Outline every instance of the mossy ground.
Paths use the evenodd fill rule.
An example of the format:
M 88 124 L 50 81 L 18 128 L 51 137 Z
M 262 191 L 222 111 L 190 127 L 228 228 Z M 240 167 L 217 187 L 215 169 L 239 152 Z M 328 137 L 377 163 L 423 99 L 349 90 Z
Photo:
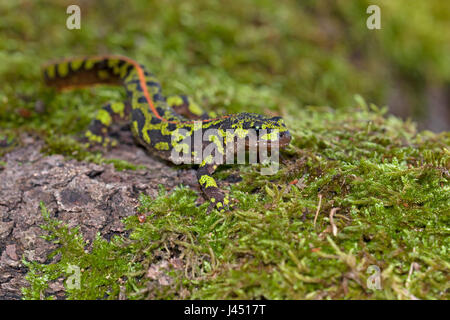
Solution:
M 97 53 L 125 54 L 142 63 L 160 77 L 165 93 L 187 93 L 207 109 L 222 112 L 249 111 L 283 116 L 294 138 L 290 147 L 283 155 L 280 170 L 275 176 L 261 176 L 253 166 L 233 166 L 220 171 L 217 176 L 240 174 L 244 181 L 232 185 L 229 192 L 237 201 L 236 209 L 231 212 L 206 214 L 206 205 L 196 206 L 195 201 L 200 195 L 185 187 L 162 193 L 154 200 L 142 194 L 140 212 L 147 215 L 146 222 L 140 222 L 137 216 L 124 221 L 130 232 L 130 238 L 96 239 L 90 252 L 84 251 L 87 245 L 79 233 L 55 221 L 42 205 L 50 241 L 58 241 L 61 258 L 57 264 L 28 263 L 30 288 L 24 289 L 24 298 L 43 298 L 48 280 L 68 276 L 67 265 L 75 261 L 81 269 L 81 289 L 67 289 L 67 298 L 220 298 L 302 299 L 327 298 L 449 299 L 449 279 L 450 133 L 417 132 L 414 124 L 388 115 L 385 109 L 365 101 L 382 105 L 389 86 L 399 81 L 411 88 L 412 101 L 422 104 L 421 89 L 429 82 L 448 84 L 450 77 L 447 33 L 433 31 L 448 29 L 449 4 L 433 0 L 412 6 L 403 1 L 379 2 L 386 15 L 382 30 L 375 34 L 365 28 L 367 1 L 299 5 L 294 1 L 228 1 L 225 6 L 221 1 L 191 1 L 133 1 L 126 7 L 120 1 L 79 2 L 82 9 L 82 30 L 65 29 L 66 7 L 74 2 L 48 1 L 14 1 L 1 3 L 0 42 L 0 109 L 1 143 L 10 147 L 20 144 L 19 134 L 24 131 L 41 136 L 47 143 L 45 151 L 100 163 L 104 160 L 101 154 L 92 154 L 75 140 L 105 101 L 124 99 L 124 91 L 115 88 L 101 87 L 59 94 L 43 86 L 38 67 L 48 59 Z M 165 252 L 175 253 L 187 262 L 183 269 L 166 269 L 170 284 L 161 285 L 145 276 L 149 267 L 160 261 Z M 381 290 L 370 290 L 366 284 L 370 264 L 381 269 Z M 118 169 L 136 169 L 134 165 L 113 160 Z

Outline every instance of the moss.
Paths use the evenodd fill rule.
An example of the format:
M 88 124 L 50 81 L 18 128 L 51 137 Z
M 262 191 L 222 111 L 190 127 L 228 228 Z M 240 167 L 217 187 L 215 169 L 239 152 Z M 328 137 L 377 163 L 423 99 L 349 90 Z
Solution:
M 44 204 L 41 202 L 41 211 L 46 223 L 41 227 L 48 233 L 43 238 L 53 243 L 58 244 L 58 248 L 49 256 L 49 260 L 57 255 L 61 257 L 56 264 L 41 264 L 34 262 L 29 262 L 24 259 L 23 263 L 29 270 L 26 277 L 30 284 L 30 288 L 23 288 L 23 299 L 54 299 L 55 297 L 45 292 L 50 282 L 62 277 L 66 279 L 64 283 L 66 290 L 66 299 L 83 299 L 110 298 L 117 297 L 120 291 L 121 283 L 125 283 L 126 273 L 139 266 L 129 261 L 131 257 L 122 247 L 123 240 L 114 237 L 109 242 L 97 235 L 92 244 L 92 250 L 87 254 L 86 248 L 89 244 L 81 236 L 78 228 L 70 229 L 57 220 L 51 217 Z M 77 276 L 78 273 L 80 277 L 71 281 L 71 277 Z
M 51 137 L 46 140 L 46 145 L 41 150 L 41 152 L 51 155 L 52 154 L 60 154 L 72 159 L 75 159 L 79 161 L 86 161 L 101 164 L 113 164 L 116 170 L 120 171 L 125 170 L 132 170 L 145 169 L 146 167 L 142 165 L 136 165 L 124 160 L 118 159 L 112 159 L 104 158 L 100 152 L 92 152 L 88 150 L 86 145 L 69 136 L 63 136 L 59 137 Z
M 0 132 L 0 156 L 2 156 L 10 151 L 15 148 L 18 144 L 15 133 L 13 131 L 9 130 L 1 130 L 5 132 Z
M 109 273 L 112 267 L 103 265 L 103 259 L 123 258 L 125 252 L 137 262 L 112 279 L 125 279 L 123 285 L 129 298 L 235 298 L 244 299 L 267 298 L 271 299 L 336 298 L 426 298 L 448 298 L 445 279 L 448 262 L 445 258 L 448 245 L 449 197 L 448 171 L 442 167 L 424 163 L 424 159 L 415 158 L 417 151 L 404 144 L 395 145 L 395 140 L 406 133 L 396 130 L 391 141 L 395 154 L 403 154 L 405 161 L 365 152 L 375 148 L 372 144 L 352 143 L 344 150 L 340 144 L 347 145 L 342 139 L 333 148 L 349 153 L 360 152 L 372 156 L 350 161 L 345 154 L 335 156 L 335 160 L 321 160 L 326 150 L 317 151 L 315 161 L 297 162 L 303 152 L 299 149 L 291 157 L 278 178 L 258 176 L 259 180 L 250 191 L 247 183 L 233 185 L 231 194 L 239 202 L 234 212 L 206 214 L 206 203 L 198 208 L 194 203 L 198 195 L 188 188 L 178 188 L 168 195 L 162 187 L 156 200 L 141 194 L 139 212 L 147 217 L 145 222 L 139 222 L 135 216 L 124 221 L 131 232 L 128 240 L 121 240 L 120 251 L 115 247 L 118 243 L 97 239 L 92 252 L 74 252 L 70 240 L 60 242 L 72 259 L 63 259 L 54 267 L 64 271 L 66 261 L 88 260 L 92 268 L 99 268 Z M 156 286 L 143 276 L 151 265 L 157 262 L 161 251 L 168 251 L 170 257 L 186 257 L 184 271 L 173 268 L 165 271 L 171 281 L 169 286 Z M 373 264 L 381 269 L 382 290 L 367 289 L 368 269 Z M 359 114 L 372 120 L 371 133 L 383 132 L 387 121 L 380 116 L 366 111 Z M 315 125 L 305 124 L 304 135 L 328 124 L 324 120 L 330 116 L 324 112 Z M 31 269 L 30 279 L 33 290 L 43 290 L 39 283 L 43 278 Z M 96 296 L 88 296 L 89 290 L 84 287 L 71 297 L 86 298 L 102 298 L 103 290 Z M 86 272 L 86 286 L 95 288 L 96 276 Z M 329 211 L 340 208 L 333 220 L 338 231 L 333 235 Z M 96 245 L 109 247 L 100 256 L 96 255 Z M 435 156 L 438 164 L 449 157 L 443 152 Z M 108 298 L 117 298 L 117 290 L 109 290 Z M 253 179 L 254 172 L 249 170 L 243 179 Z M 411 264 L 417 264 L 420 268 L 410 275 Z M 411 167 L 407 164 L 422 161 L 422 166 Z M 317 225 L 312 221 L 318 207 Z M 353 125 L 362 123 L 348 118 Z M 317 194 L 322 196 L 320 207 Z M 299 147 L 296 139 L 293 149 Z M 44 270 L 43 274 L 48 277 L 49 271 Z M 295 184 L 286 182 L 294 178 Z M 344 121 L 335 131 L 341 130 Z M 41 264 L 40 268 L 51 268 Z
M 152 3 L 134 1 L 124 8 L 119 0 L 106 3 L 87 3 L 82 5 L 83 17 L 81 30 L 68 30 L 65 26 L 65 12 L 68 2 L 48 4 L 44 1 L 34 1 L 28 6 L 6 4 L 0 5 L 0 11 L 5 17 L 0 25 L 1 49 L 0 58 L 4 62 L 0 70 L 0 79 L 3 87 L 0 94 L 1 127 L 15 127 L 19 124 L 73 133 L 86 126 L 86 121 L 93 118 L 93 111 L 110 99 L 117 102 L 122 100 L 110 90 L 70 93 L 58 95 L 42 87 L 39 68 L 46 60 L 61 57 L 109 52 L 128 55 L 147 65 L 163 82 L 163 87 L 167 93 L 187 93 L 212 109 L 261 111 L 265 109 L 276 110 L 288 103 L 294 103 L 298 106 L 315 105 L 330 105 L 334 108 L 348 107 L 355 92 L 380 105 L 394 92 L 392 88 L 401 87 L 412 88 L 403 92 L 405 101 L 413 103 L 417 116 L 424 113 L 427 90 L 431 87 L 445 87 L 450 79 L 448 48 L 450 41 L 448 33 L 433 31 L 448 29 L 449 4 L 436 0 L 410 6 L 406 0 L 398 1 L 394 4 L 384 1 L 380 2 L 382 14 L 382 30 L 375 31 L 365 28 L 366 10 L 371 1 L 362 0 L 349 3 L 319 4 L 289 0 L 279 3 L 268 1 L 231 2 L 228 6 L 206 0 L 186 1 L 181 5 L 170 2 Z M 36 113 L 35 100 L 43 100 L 47 109 L 44 115 Z M 29 112 L 29 117 L 25 118 L 16 111 L 20 108 Z M 116 12 L 113 17 L 107 12 Z

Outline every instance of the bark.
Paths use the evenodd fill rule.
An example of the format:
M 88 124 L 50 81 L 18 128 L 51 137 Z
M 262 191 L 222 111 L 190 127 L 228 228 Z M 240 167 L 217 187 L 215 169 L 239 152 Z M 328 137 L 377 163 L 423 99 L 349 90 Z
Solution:
M 47 256 L 55 246 L 41 238 L 44 232 L 39 226 L 43 224 L 43 218 L 40 211 L 39 204 L 42 200 L 51 214 L 71 227 L 79 226 L 84 238 L 92 241 L 98 231 L 108 240 L 115 234 L 126 235 L 121 219 L 136 214 L 139 193 L 143 193 L 156 197 L 159 184 L 163 184 L 169 190 L 180 184 L 188 185 L 198 189 L 194 169 L 179 169 L 150 156 L 141 148 L 130 145 L 123 145 L 107 153 L 108 157 L 126 160 L 134 164 L 145 165 L 148 169 L 116 171 L 112 164 L 102 165 L 65 159 L 62 155 L 47 156 L 39 152 L 44 142 L 28 137 L 20 140 L 26 144 L 12 151 L 0 158 L 6 165 L 0 168 L 0 299 L 21 299 L 21 287 L 28 285 L 24 277 L 27 271 L 21 262 L 23 257 L 30 261 L 47 262 Z M 56 293 L 63 290 L 62 285 L 54 284 L 52 286 Z

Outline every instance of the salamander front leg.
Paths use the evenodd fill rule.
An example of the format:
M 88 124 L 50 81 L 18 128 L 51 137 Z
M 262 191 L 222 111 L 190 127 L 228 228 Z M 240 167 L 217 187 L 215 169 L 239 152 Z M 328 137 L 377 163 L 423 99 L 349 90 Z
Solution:
M 230 203 L 228 195 L 226 195 L 219 189 L 215 180 L 212 176 L 218 165 L 206 164 L 200 166 L 197 172 L 197 178 L 204 194 L 211 203 L 210 208 L 215 207 L 218 211 L 223 212 L 230 209 Z

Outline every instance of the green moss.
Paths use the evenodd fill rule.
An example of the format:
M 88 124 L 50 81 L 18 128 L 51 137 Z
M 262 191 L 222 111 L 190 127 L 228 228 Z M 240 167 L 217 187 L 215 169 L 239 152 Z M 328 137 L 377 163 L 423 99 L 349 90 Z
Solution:
M 206 215 L 206 204 L 199 207 L 195 206 L 196 193 L 187 188 L 178 188 L 168 195 L 162 187 L 156 200 L 142 194 L 138 211 L 148 217 L 143 224 L 134 216 L 124 221 L 131 232 L 128 240 L 117 239 L 109 243 L 98 238 L 91 253 L 77 251 L 72 239 L 62 236 L 71 232 L 48 227 L 44 228 L 56 234 L 64 251 L 62 260 L 55 265 L 32 265 L 29 278 L 32 287 L 25 297 L 32 298 L 31 292 L 43 292 L 42 281 L 52 275 L 50 268 L 64 270 L 66 261 L 89 261 L 89 266 L 110 274 L 117 268 L 104 264 L 103 259 L 112 259 L 130 257 L 134 263 L 110 280 L 125 279 L 122 285 L 128 298 L 179 298 L 183 291 L 183 298 L 238 298 L 242 299 L 267 298 L 271 299 L 354 298 L 447 298 L 445 277 L 449 264 L 447 259 L 449 214 L 448 209 L 450 204 L 448 174 L 441 168 L 427 164 L 414 168 L 395 159 L 380 161 L 376 152 L 370 157 L 353 161 L 339 160 L 325 172 L 321 160 L 299 165 L 293 156 L 296 172 L 291 172 L 291 178 L 298 177 L 296 185 L 283 182 L 284 173 L 277 179 L 260 177 L 259 183 L 265 187 L 257 192 L 248 192 L 247 183 L 233 185 L 231 195 L 238 200 L 237 210 L 221 214 L 216 211 Z M 172 280 L 168 286 L 156 285 L 143 276 L 151 265 L 158 262 L 162 252 L 169 252 L 168 257 L 186 257 L 184 270 L 173 268 L 163 271 Z M 97 291 L 98 296 L 90 295 L 98 280 L 94 273 L 86 272 L 86 286 L 75 293 L 69 293 L 68 297 L 89 298 L 102 298 L 106 291 Z M 366 272 L 371 264 L 381 268 L 382 290 L 368 290 L 366 282 L 370 274 Z M 330 229 L 329 211 L 336 207 L 340 208 L 334 219 L 337 231 L 335 236 Z M 372 132 L 376 132 L 386 123 L 373 114 Z M 312 222 L 318 204 L 318 194 L 323 196 L 316 225 Z M 417 152 L 405 146 L 396 146 L 407 156 Z M 108 298 L 117 298 L 118 288 L 107 290 Z M 409 276 L 412 263 L 419 265 L 419 269 Z M 372 145 L 366 147 L 355 145 L 352 149 L 359 150 L 372 149 Z M 252 179 L 253 172 L 244 174 L 244 179 Z M 314 126 L 305 125 L 305 130 L 317 130 Z M 95 245 L 104 248 L 99 256 Z M 316 126 L 323 126 L 323 121 L 317 121 Z M 289 163 L 283 170 L 291 169 Z
M 0 132 L 0 156 L 2 156 L 7 153 L 13 149 L 18 145 L 18 142 L 15 134 L 13 130 L 2 130 L 3 132 L 4 133 Z
M 41 150 L 41 152 L 51 155 L 52 154 L 60 154 L 79 161 L 86 161 L 98 164 L 105 164 L 109 163 L 114 165 L 115 169 L 119 171 L 126 170 L 132 170 L 145 169 L 146 167 L 142 165 L 136 165 L 124 160 L 118 159 L 110 159 L 104 158 L 100 152 L 92 152 L 88 150 L 86 145 L 79 142 L 72 137 L 68 136 L 63 136 L 59 137 L 51 137 L 46 140 L 46 145 Z
M 102 163 L 112 163 L 117 171 L 129 170 L 133 170 L 146 169 L 147 167 L 143 165 L 136 165 L 124 160 L 118 159 L 104 159 L 103 158 Z
M 62 277 L 66 279 L 64 283 L 66 290 L 66 299 L 85 299 L 110 298 L 117 297 L 120 291 L 121 284 L 125 282 L 126 272 L 131 271 L 140 266 L 128 260 L 132 257 L 122 248 L 123 242 L 120 238 L 113 238 L 109 242 L 97 235 L 92 244 L 92 249 L 88 254 L 85 248 L 89 245 L 81 236 L 78 228 L 70 229 L 52 217 L 42 202 L 41 209 L 45 222 L 42 227 L 48 234 L 43 238 L 59 246 L 48 258 L 54 258 L 57 254 L 61 257 L 56 264 L 40 264 L 36 262 L 29 262 L 24 259 L 23 263 L 29 270 L 26 278 L 31 286 L 23 289 L 23 299 L 54 299 L 55 297 L 44 293 L 50 282 Z M 76 277 L 80 275 L 76 280 L 70 277 Z
M 95 115 L 93 111 L 109 100 L 122 102 L 124 94 L 116 95 L 110 90 L 99 89 L 60 95 L 42 86 L 39 66 L 49 59 L 106 52 L 128 55 L 149 67 L 162 81 L 166 93 L 187 93 L 204 106 L 222 111 L 263 111 L 267 109 L 281 111 L 286 104 L 307 105 L 330 105 L 334 108 L 347 108 L 356 92 L 380 105 L 393 93 L 392 88 L 400 86 L 411 89 L 402 92 L 404 100 L 413 103 L 417 116 L 423 115 L 427 90 L 432 87 L 444 87 L 450 81 L 449 34 L 433 30 L 448 30 L 449 6 L 446 2 L 435 0 L 409 6 L 407 0 L 380 3 L 382 15 L 382 29 L 375 31 L 365 28 L 366 8 L 372 2 L 364 0 L 329 4 L 288 0 L 281 3 L 270 1 L 250 1 L 243 3 L 233 0 L 227 6 L 206 0 L 186 1 L 181 5 L 172 1 L 149 4 L 145 1 L 135 0 L 124 8 L 119 0 L 106 3 L 91 2 L 82 5 L 83 23 L 81 30 L 68 30 L 65 26 L 65 10 L 68 3 L 48 4 L 44 1 L 36 1 L 25 7 L 15 4 L 1 4 L 0 12 L 4 18 L 0 26 L 0 57 L 3 62 L 0 72 L 0 127 L 32 126 L 60 133 L 79 133 Z M 42 100 L 47 108 L 43 115 L 37 112 L 35 106 L 36 100 Z M 32 114 L 25 118 L 16 111 L 21 107 Z M 107 12 L 115 12 L 114 18 Z

